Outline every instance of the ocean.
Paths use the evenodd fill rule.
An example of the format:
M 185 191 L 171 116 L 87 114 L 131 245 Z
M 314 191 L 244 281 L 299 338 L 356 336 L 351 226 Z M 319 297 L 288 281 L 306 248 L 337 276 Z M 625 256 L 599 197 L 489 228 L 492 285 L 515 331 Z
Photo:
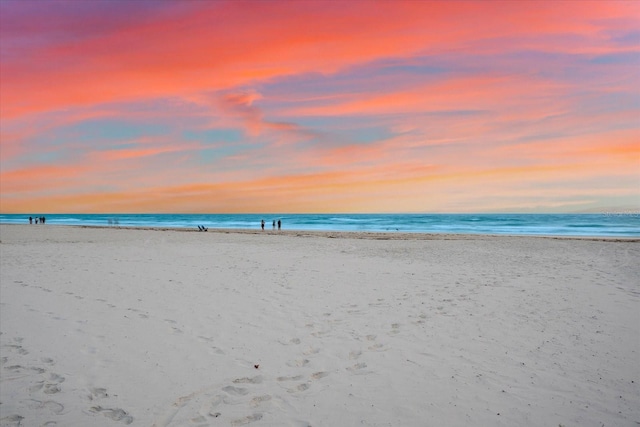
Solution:
M 196 228 L 199 224 L 209 228 L 234 229 L 259 229 L 261 220 L 265 221 L 265 229 L 271 229 L 273 221 L 281 220 L 283 229 L 310 231 L 338 231 L 424 233 L 493 234 L 514 235 L 585 236 L 620 237 L 640 237 L 640 213 L 613 213 L 611 214 L 39 214 L 31 216 L 46 217 L 46 224 L 55 225 L 85 225 L 98 226 Z M 29 224 L 29 214 L 0 214 L 0 223 Z

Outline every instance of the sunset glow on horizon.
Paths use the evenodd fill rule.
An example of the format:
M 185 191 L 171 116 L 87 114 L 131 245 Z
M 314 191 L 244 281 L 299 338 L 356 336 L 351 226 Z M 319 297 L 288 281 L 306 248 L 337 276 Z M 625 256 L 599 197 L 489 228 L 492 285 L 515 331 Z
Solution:
M 2 0 L 0 10 L 0 213 L 94 213 L 423 212 L 600 212 L 640 208 L 640 1 L 541 2 L 350 1 L 32 1 Z

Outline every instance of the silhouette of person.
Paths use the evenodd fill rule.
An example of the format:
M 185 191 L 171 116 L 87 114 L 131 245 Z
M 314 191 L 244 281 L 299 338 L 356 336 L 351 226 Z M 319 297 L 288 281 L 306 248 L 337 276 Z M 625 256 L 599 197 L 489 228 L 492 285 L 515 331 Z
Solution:
M 278 223 L 278 230 L 282 229 L 281 228 L 281 220 L 278 220 L 277 225 Z
M 265 222 L 263 219 L 261 222 L 261 227 L 263 231 L 265 227 Z
M 272 227 L 274 230 L 276 226 L 276 222 L 274 219 L 272 223 Z
M 32 224 L 33 223 L 33 219 L 30 215 L 29 220 L 29 224 Z

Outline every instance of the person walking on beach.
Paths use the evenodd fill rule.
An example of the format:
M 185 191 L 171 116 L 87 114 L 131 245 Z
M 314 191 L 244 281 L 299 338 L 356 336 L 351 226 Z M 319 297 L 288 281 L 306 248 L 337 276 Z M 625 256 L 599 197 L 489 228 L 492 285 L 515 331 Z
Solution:
M 29 224 L 32 224 L 33 223 L 33 219 L 30 215 L 29 220 Z
M 281 228 L 281 220 L 278 220 L 277 225 L 278 223 L 278 230 L 282 229 Z
M 272 229 L 276 230 L 275 229 L 276 225 L 276 220 L 274 219 L 272 223 Z
M 265 222 L 263 219 L 261 222 L 261 227 L 263 231 L 265 227 Z

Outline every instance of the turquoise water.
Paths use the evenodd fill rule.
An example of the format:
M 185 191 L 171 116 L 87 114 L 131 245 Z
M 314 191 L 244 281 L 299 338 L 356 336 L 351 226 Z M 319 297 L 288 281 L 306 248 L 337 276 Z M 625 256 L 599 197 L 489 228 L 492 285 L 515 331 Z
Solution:
M 273 220 L 282 220 L 282 229 L 295 230 L 394 232 L 425 233 L 500 234 L 523 235 L 582 236 L 607 236 L 630 237 L 640 236 L 640 213 L 629 213 L 625 214 L 36 214 L 46 217 L 46 224 L 55 225 L 84 225 L 105 226 L 156 227 L 195 228 L 199 225 L 213 228 L 234 229 L 259 229 L 261 220 L 266 222 L 265 229 L 271 229 Z M 21 214 L 0 214 L 0 223 L 28 224 L 29 215 Z

